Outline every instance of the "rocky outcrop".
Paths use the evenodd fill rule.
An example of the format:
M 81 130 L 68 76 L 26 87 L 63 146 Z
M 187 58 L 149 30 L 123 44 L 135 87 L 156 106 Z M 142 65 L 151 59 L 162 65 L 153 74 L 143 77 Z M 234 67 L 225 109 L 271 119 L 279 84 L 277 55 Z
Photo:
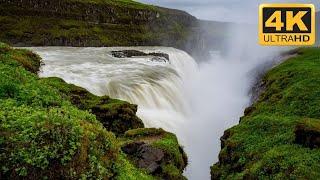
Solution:
M 130 130 L 126 132 L 124 137 L 127 138 L 128 142 L 124 144 L 121 148 L 123 152 L 127 154 L 137 167 L 144 169 L 148 172 L 157 177 L 161 179 L 184 179 L 186 178 L 182 175 L 184 170 L 188 163 L 187 157 L 183 150 L 177 142 L 176 136 L 161 129 L 156 129 L 152 128 L 150 129 L 140 129 Z
M 109 98 L 111 97 L 105 96 L 99 97 L 92 94 L 86 90 L 80 87 L 70 84 L 65 83 L 62 79 L 56 78 L 46 78 L 42 80 L 45 81 L 49 85 L 54 87 L 64 94 L 66 99 L 68 99 L 72 104 L 76 106 L 80 109 L 89 111 L 96 116 L 97 120 L 99 120 L 108 131 L 111 131 L 117 135 L 121 135 L 125 132 L 131 129 L 142 128 L 144 127 L 142 120 L 136 116 L 137 109 L 137 105 L 132 104 L 120 100 Z
M 110 2 L 103 3 L 103 1 L 83 1 L 77 0 L 73 1 L 69 0 L 58 0 L 54 1 L 46 0 L 0 0 L 2 9 L 9 8 L 5 11 L 1 11 L 1 15 L 10 16 L 30 16 L 52 18 L 72 19 L 73 20 L 85 21 L 89 23 L 93 23 L 128 24 L 137 24 L 149 22 L 159 18 L 159 12 L 153 10 L 153 8 L 146 6 L 146 9 L 128 5 L 127 7 L 123 5 Z M 10 9 L 15 9 L 18 11 L 10 11 Z M 125 15 L 128 17 L 123 17 Z
M 154 173 L 158 170 L 160 169 L 161 164 L 164 159 L 164 153 L 161 149 L 153 147 L 143 142 L 135 142 L 126 145 L 122 148 L 123 152 L 131 156 L 135 156 L 137 160 L 137 166 L 140 168 L 146 169 L 149 173 Z
M 145 53 L 140 51 L 134 50 L 122 50 L 120 51 L 113 51 L 111 52 L 112 56 L 116 57 L 117 58 L 123 58 L 140 57 L 151 57 L 151 61 L 160 62 L 169 62 L 169 55 L 164 53 L 155 53 L 157 52 Z

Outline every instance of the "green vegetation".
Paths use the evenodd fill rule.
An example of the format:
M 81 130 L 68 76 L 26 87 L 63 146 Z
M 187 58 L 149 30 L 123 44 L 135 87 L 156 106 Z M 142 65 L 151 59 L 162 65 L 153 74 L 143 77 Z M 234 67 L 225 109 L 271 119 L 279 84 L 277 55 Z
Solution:
M 126 102 L 109 98 L 108 96 L 100 97 L 95 96 L 83 89 L 66 83 L 62 80 L 57 78 L 39 79 L 36 74 L 40 68 L 41 60 L 37 55 L 29 51 L 20 49 L 14 49 L 0 42 L 0 165 L 0 179 L 111 179 L 156 179 L 162 174 L 151 174 L 139 168 L 121 151 L 121 146 L 129 140 L 134 143 L 135 139 L 122 136 L 125 130 L 132 129 L 143 126 L 142 122 L 135 114 L 137 107 Z M 174 138 L 174 143 L 171 143 L 172 147 L 163 148 L 180 149 L 175 136 L 170 134 L 170 138 Z M 174 175 L 181 176 L 182 171 L 175 171 Z M 175 157 L 167 153 L 165 158 Z M 180 156 L 184 153 L 181 148 Z M 162 137 L 157 140 L 162 142 Z M 167 161 L 167 166 L 172 162 Z M 166 137 L 163 141 L 168 141 Z
M 254 179 L 320 179 L 320 151 L 319 147 L 320 129 L 320 48 L 305 48 L 297 50 L 298 55 L 286 61 L 268 72 L 263 79 L 263 83 L 266 89 L 260 96 L 259 100 L 251 107 L 246 110 L 245 115 L 241 120 L 240 124 L 226 131 L 222 139 L 222 149 L 219 156 L 219 162 L 211 167 L 212 179 L 241 179 L 245 178 Z
M 151 5 L 148 5 L 144 4 L 131 0 L 66 0 L 64 1 L 76 2 L 87 3 L 91 3 L 105 5 L 109 5 L 123 7 L 139 9 L 143 10 L 148 9 L 155 9 L 155 7 Z
M 192 28 L 189 28 L 197 23 L 196 18 L 184 12 L 176 10 L 171 10 L 144 4 L 129 0 L 63 0 L 58 2 L 47 0 L 31 0 L 30 3 L 15 0 L 8 2 L 4 2 L 0 7 L 0 41 L 8 43 L 17 46 L 42 46 L 47 45 L 70 46 L 125 46 L 148 45 L 159 45 L 170 46 L 185 49 L 185 45 L 190 39 Z

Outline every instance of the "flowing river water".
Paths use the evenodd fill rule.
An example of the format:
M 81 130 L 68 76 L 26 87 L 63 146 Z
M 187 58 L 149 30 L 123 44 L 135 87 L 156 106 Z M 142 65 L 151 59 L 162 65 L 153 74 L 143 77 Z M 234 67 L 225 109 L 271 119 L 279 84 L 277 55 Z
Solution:
M 60 47 L 35 47 L 29 48 L 39 54 L 43 59 L 44 64 L 39 75 L 43 77 L 59 77 L 70 83 L 80 86 L 97 95 L 108 95 L 113 98 L 121 99 L 138 105 L 137 115 L 141 118 L 147 127 L 158 127 L 177 134 L 180 143 L 184 146 L 189 158 L 189 164 L 185 173 L 189 179 L 210 179 L 210 165 L 216 162 L 220 148 L 220 139 L 224 130 L 237 123 L 245 107 L 249 104 L 250 98 L 248 94 L 251 84 L 250 71 L 263 62 L 257 57 L 249 58 L 242 62 L 241 57 L 224 59 L 217 53 L 213 53 L 210 61 L 198 65 L 194 59 L 185 52 L 174 48 L 164 47 L 112 47 L 90 48 Z M 165 53 L 169 55 L 169 61 L 154 61 L 151 56 L 126 58 L 117 58 L 112 56 L 111 51 L 128 50 L 135 49 L 146 53 L 155 52 Z M 264 56 L 259 55 L 265 59 L 272 59 Z

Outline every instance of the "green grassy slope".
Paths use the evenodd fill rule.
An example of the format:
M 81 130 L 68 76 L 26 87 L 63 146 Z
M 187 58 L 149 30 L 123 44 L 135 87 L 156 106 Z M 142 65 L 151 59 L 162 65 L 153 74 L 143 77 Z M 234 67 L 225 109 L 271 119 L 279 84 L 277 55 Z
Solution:
M 36 73 L 39 69 L 42 60 L 37 55 L 29 51 L 20 49 L 13 49 L 7 45 L 0 43 L 0 166 L 0 179 L 111 179 L 156 179 L 171 176 L 183 179 L 182 172 L 187 162 L 175 136 L 162 130 L 152 129 L 144 129 L 141 121 L 135 114 L 137 107 L 126 102 L 106 97 L 98 97 L 93 95 L 81 88 L 68 84 L 57 78 L 42 79 L 37 77 Z M 155 138 L 152 142 L 146 141 L 147 145 L 159 149 L 165 154 L 162 160 L 158 162 L 161 166 L 155 174 L 139 168 L 133 158 L 140 158 L 135 156 L 130 157 L 121 150 L 122 146 L 129 142 L 135 142 L 139 140 L 134 137 L 125 135 L 125 130 L 140 128 L 138 132 L 143 133 L 147 140 L 149 135 L 155 132 L 161 132 L 161 136 Z
M 320 177 L 320 113 L 320 48 L 304 48 L 298 50 L 298 56 L 291 58 L 268 72 L 263 79 L 263 83 L 266 89 L 260 96 L 259 100 L 245 111 L 245 116 L 241 118 L 240 124 L 226 131 L 224 135 L 221 139 L 222 143 L 222 149 L 219 156 L 219 162 L 211 167 L 212 179 L 240 179 L 244 178 L 255 179 L 319 179 Z
M 30 0 L 26 1 L 14 0 L 0 2 L 0 41 L 16 46 L 94 46 L 168 46 L 177 48 L 186 51 L 193 56 L 199 59 L 209 57 L 209 51 L 213 49 L 220 49 L 225 39 L 225 32 L 230 24 L 226 23 L 205 21 L 198 20 L 189 14 L 183 11 L 148 5 L 129 0 L 59 0 L 55 1 L 47 0 Z
M 46 0 L 33 0 L 27 1 L 14 0 L 10 1 L 0 2 L 0 41 L 4 42 L 17 46 L 40 46 L 47 45 L 70 46 L 135 46 L 156 45 L 171 46 L 191 52 L 198 48 L 194 43 L 188 43 L 197 41 L 197 22 L 196 18 L 182 11 L 163 8 L 142 4 L 134 1 L 126 0 L 60 0 L 56 1 Z

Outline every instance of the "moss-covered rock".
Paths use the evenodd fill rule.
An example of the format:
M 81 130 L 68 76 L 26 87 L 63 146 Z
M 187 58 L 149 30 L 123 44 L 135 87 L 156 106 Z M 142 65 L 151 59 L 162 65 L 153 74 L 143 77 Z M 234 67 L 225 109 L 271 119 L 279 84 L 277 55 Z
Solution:
M 291 58 L 269 71 L 263 78 L 264 90 L 260 95 L 257 102 L 245 110 L 245 116 L 241 118 L 240 124 L 232 128 L 227 130 L 221 140 L 222 149 L 219 155 L 219 162 L 215 164 L 211 167 L 211 174 L 212 179 L 319 179 L 320 157 L 319 141 L 320 97 L 320 48 L 304 48 L 297 51 L 297 56 Z
M 105 96 L 100 97 L 92 94 L 86 90 L 80 87 L 70 84 L 65 83 L 62 79 L 56 78 L 46 78 L 41 80 L 44 83 L 53 87 L 58 90 L 62 93 L 64 98 L 68 100 L 74 105 L 83 110 L 87 110 L 96 116 L 97 120 L 99 120 L 107 130 L 114 132 L 116 135 L 120 135 L 127 131 L 131 129 L 142 128 L 144 127 L 142 120 L 136 116 L 137 109 L 137 105 L 131 104 L 127 102 L 115 99 Z
M 40 79 L 36 74 L 39 69 L 41 60 L 38 56 L 27 50 L 14 49 L 5 44 L 0 43 L 0 165 L 0 179 L 118 179 L 122 180 L 133 179 L 159 179 L 158 175 L 139 168 L 121 149 L 124 143 L 135 140 L 139 136 L 137 132 L 144 132 L 142 137 L 152 139 L 154 133 L 147 129 L 130 130 L 123 135 L 124 131 L 143 126 L 142 122 L 135 114 L 137 107 L 126 102 L 106 97 L 95 96 L 83 89 L 67 83 L 57 78 Z M 160 139 L 157 147 L 152 146 L 153 149 L 157 148 L 164 153 L 166 166 L 173 166 L 178 169 L 171 168 L 172 172 L 166 168 L 166 174 L 171 173 L 177 176 L 181 176 L 184 162 L 181 162 L 183 151 L 180 147 L 176 138 L 173 134 L 166 133 L 167 137 Z M 132 138 L 125 137 L 132 135 Z M 117 139 L 116 135 L 120 135 Z
M 182 175 L 184 170 L 188 163 L 188 159 L 181 146 L 179 146 L 176 136 L 161 129 L 152 129 L 138 129 L 130 130 L 125 133 L 125 138 L 123 146 L 122 144 L 122 149 L 130 158 L 133 163 L 140 168 L 146 169 L 150 173 L 160 178 L 165 179 L 187 179 Z

